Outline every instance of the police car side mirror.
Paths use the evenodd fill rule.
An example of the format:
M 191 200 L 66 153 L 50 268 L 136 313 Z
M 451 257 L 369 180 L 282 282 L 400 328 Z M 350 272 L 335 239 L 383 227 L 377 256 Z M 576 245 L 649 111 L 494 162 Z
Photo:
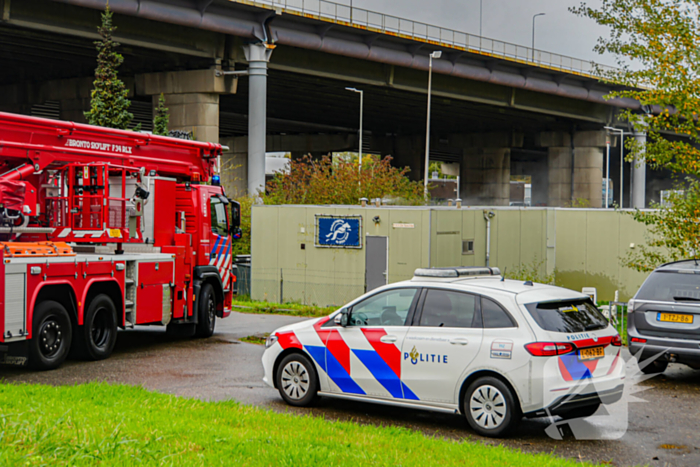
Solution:
M 336 315 L 334 319 L 334 323 L 343 327 L 347 327 L 349 320 L 349 310 L 346 308 L 342 308 L 344 309 L 341 309 L 340 313 Z

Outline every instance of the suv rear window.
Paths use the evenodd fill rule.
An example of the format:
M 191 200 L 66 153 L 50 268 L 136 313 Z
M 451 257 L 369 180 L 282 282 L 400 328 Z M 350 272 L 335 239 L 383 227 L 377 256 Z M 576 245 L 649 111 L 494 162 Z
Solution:
M 696 301 L 700 301 L 700 275 L 691 273 L 679 273 L 675 271 L 656 271 L 651 274 L 643 284 L 635 298 L 642 300 L 669 301 L 684 301 L 682 300 Z
M 526 307 L 539 326 L 543 329 L 547 331 L 567 333 L 574 333 L 607 328 L 608 322 L 595 306 L 591 303 L 589 299 L 579 299 L 577 300 L 553 301 L 527 304 Z

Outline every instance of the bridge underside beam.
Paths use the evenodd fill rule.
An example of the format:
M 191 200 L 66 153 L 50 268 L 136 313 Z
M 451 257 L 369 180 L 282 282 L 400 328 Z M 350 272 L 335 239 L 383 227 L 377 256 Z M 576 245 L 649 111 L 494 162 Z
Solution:
M 379 34 L 368 39 L 366 32 L 349 27 L 292 15 L 276 15 L 272 9 L 253 8 L 232 2 L 207 3 L 203 6 L 196 2 L 189 5 L 177 5 L 155 0 L 113 0 L 111 7 L 115 12 L 151 20 L 166 22 L 192 28 L 218 32 L 261 41 L 271 40 L 280 45 L 290 46 L 308 50 L 319 50 L 344 57 L 426 71 L 428 67 L 428 51 L 419 49 L 425 46 L 425 42 L 400 38 L 387 34 Z M 604 98 L 610 89 L 600 85 L 594 79 L 569 75 L 542 67 L 525 65 L 505 59 L 491 58 L 467 52 L 444 50 L 451 55 L 450 60 L 438 60 L 434 66 L 434 73 L 469 80 L 496 83 L 520 89 L 607 105 L 639 109 L 639 103 L 630 99 L 617 98 L 609 101 Z M 105 6 L 99 0 L 55 0 L 54 1 L 83 7 L 100 9 Z M 268 24 L 269 32 L 263 27 L 262 22 L 264 18 L 273 18 Z
M 434 75 L 432 94 L 437 97 L 497 106 L 504 112 L 523 114 L 533 112 L 543 115 L 568 118 L 586 122 L 605 124 L 611 120 L 614 110 L 611 106 L 546 94 L 489 83 L 469 80 L 452 76 Z M 427 95 L 427 73 L 419 70 L 383 64 L 290 47 L 278 47 L 275 53 L 275 60 L 269 64 L 271 69 L 369 85 L 380 86 Z

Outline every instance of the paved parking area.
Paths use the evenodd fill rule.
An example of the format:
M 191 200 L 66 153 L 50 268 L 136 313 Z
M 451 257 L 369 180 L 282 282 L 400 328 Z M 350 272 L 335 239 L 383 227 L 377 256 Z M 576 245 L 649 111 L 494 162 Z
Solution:
M 671 365 L 666 373 L 641 384 L 646 390 L 635 396 L 646 401 L 630 403 L 627 433 L 620 439 L 584 441 L 577 440 L 569 434 L 561 442 L 549 438 L 545 432 L 550 423 L 547 419 L 525 420 L 511 439 L 496 441 L 476 436 L 460 416 L 392 408 L 370 404 L 324 399 L 313 409 L 292 409 L 283 404 L 276 391 L 263 384 L 260 360 L 264 347 L 237 341 L 242 337 L 271 331 L 280 326 L 298 321 L 296 317 L 234 313 L 230 318 L 218 321 L 215 336 L 202 340 L 169 338 L 162 328 L 144 328 L 120 333 L 114 355 L 108 360 L 97 362 L 68 361 L 59 370 L 38 373 L 10 367 L 0 367 L 0 378 L 8 382 L 25 382 L 51 384 L 72 384 L 94 381 L 142 385 L 151 390 L 208 400 L 232 399 L 277 410 L 371 424 L 394 424 L 421 431 L 427 434 L 458 439 L 476 440 L 491 444 L 503 444 L 531 452 L 552 452 L 563 457 L 611 463 L 615 465 L 700 466 L 700 372 L 678 365 Z M 610 432 L 609 422 L 594 417 L 584 423 L 584 428 L 602 433 Z

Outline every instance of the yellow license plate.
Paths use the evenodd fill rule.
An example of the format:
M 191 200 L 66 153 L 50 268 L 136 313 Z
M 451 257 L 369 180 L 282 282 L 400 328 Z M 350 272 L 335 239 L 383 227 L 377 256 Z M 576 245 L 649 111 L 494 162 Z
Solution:
M 658 321 L 667 322 L 681 323 L 692 324 L 693 322 L 693 315 L 683 314 L 662 313 L 658 313 L 657 319 Z
M 592 347 L 588 348 L 584 348 L 580 349 L 579 354 L 581 360 L 589 360 L 593 359 L 602 358 L 605 356 L 604 347 Z

